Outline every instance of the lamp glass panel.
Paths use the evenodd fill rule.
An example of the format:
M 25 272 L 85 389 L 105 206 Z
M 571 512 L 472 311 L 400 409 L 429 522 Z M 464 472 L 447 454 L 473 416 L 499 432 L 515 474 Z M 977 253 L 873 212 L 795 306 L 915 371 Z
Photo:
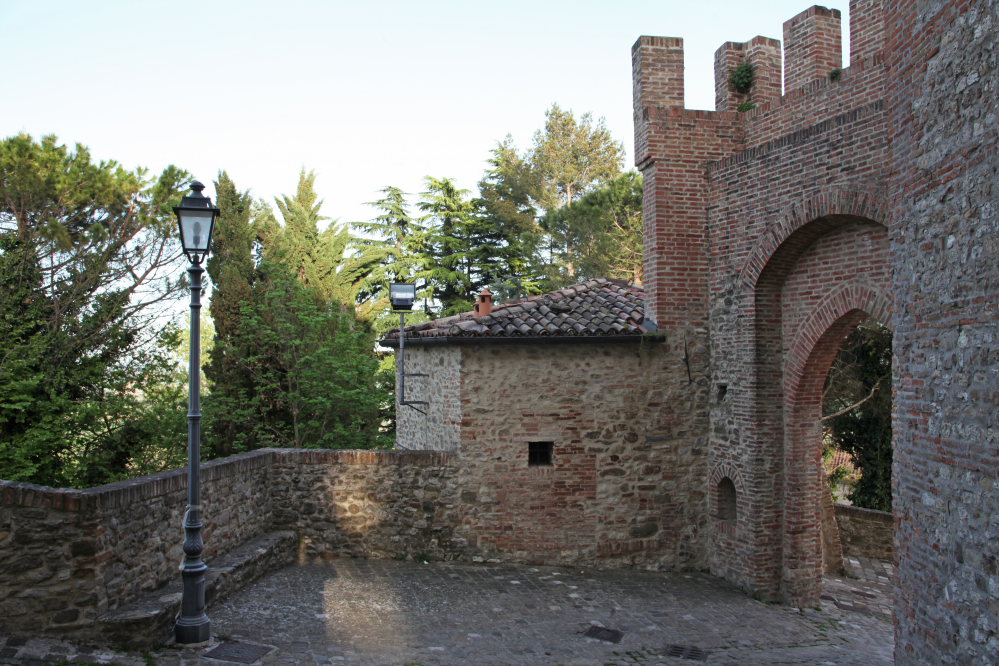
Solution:
M 415 300 L 415 284 L 390 284 L 390 300 Z
M 179 215 L 183 243 L 185 251 L 194 251 L 201 252 L 207 250 L 210 236 L 213 213 L 208 210 L 203 211 L 181 210 Z

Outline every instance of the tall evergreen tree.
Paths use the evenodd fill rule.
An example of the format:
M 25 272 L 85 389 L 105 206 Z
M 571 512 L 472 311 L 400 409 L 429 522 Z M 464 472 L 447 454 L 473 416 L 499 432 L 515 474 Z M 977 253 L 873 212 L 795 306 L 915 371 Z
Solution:
M 264 247 L 264 257 L 283 262 L 304 287 L 313 290 L 325 300 L 338 303 L 344 312 L 354 311 L 357 299 L 364 289 L 368 276 L 377 268 L 385 254 L 384 249 L 356 245 L 349 232 L 349 224 L 338 225 L 334 220 L 323 231 L 319 231 L 319 222 L 329 219 L 320 215 L 322 202 L 314 191 L 315 174 L 302 169 L 295 197 L 282 196 L 276 202 L 285 224 Z M 368 322 L 376 313 L 380 304 L 369 300 L 358 305 L 356 311 L 359 318 Z
M 488 161 L 489 167 L 478 185 L 480 194 L 476 201 L 477 213 L 491 225 L 501 240 L 497 253 L 498 263 L 496 279 L 489 287 L 496 302 L 545 291 L 546 282 L 543 278 L 548 268 L 541 254 L 542 231 L 537 222 L 537 210 L 531 196 L 533 177 L 528 164 L 517 153 L 512 139 L 509 135 L 492 150 Z
M 574 249 L 576 265 L 575 281 L 598 277 L 611 277 L 624 279 L 641 284 L 643 277 L 643 234 L 642 175 L 632 171 L 620 175 L 605 185 L 590 191 L 571 206 L 548 210 L 542 221 L 543 227 L 558 233 Z M 562 280 L 569 280 L 569 275 L 562 275 Z M 554 270 L 551 275 L 559 277 Z
M 234 349 L 235 339 L 240 327 L 242 306 L 252 300 L 255 269 L 253 250 L 255 235 L 250 223 L 253 200 L 248 191 L 240 193 L 226 171 L 221 171 L 215 183 L 216 205 L 221 211 L 213 233 L 212 248 L 206 267 L 212 286 L 209 309 L 215 329 L 215 342 L 208 354 L 204 370 L 206 378 L 211 382 L 213 395 L 205 400 L 206 423 L 213 456 L 225 456 L 234 452 L 236 443 L 246 426 L 225 410 L 216 409 L 216 405 L 224 403 L 224 399 L 253 393 L 253 378 L 240 363 Z
M 452 180 L 447 178 L 439 179 L 427 176 L 425 180 L 426 190 L 422 193 L 417 206 L 425 215 L 420 219 L 427 229 L 415 235 L 412 244 L 419 267 L 414 277 L 422 279 L 433 289 L 434 298 L 441 304 L 441 315 L 445 316 L 470 310 L 478 292 L 483 288 L 496 281 L 502 270 L 501 252 L 503 248 L 502 236 L 488 218 L 478 215 L 475 203 L 470 199 L 468 190 L 458 189 Z
M 128 467 L 131 449 L 142 445 L 137 429 L 123 428 L 132 418 L 126 406 L 133 405 L 160 360 L 155 352 L 157 310 L 183 287 L 182 280 L 171 280 L 180 255 L 175 236 L 175 219 L 170 209 L 187 187 L 189 175 L 171 165 L 154 181 L 143 170 L 127 171 L 114 162 L 92 162 L 86 148 L 78 145 L 71 151 L 48 135 L 38 142 L 23 134 L 0 141 L 0 477 L 57 486 L 80 486 L 120 477 Z

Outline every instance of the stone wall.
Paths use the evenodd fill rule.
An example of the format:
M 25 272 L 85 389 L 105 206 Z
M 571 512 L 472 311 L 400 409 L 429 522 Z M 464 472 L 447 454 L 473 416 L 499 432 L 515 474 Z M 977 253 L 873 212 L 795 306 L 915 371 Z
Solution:
M 540 563 L 599 564 L 603 566 L 640 566 L 659 570 L 706 565 L 707 477 L 706 439 L 696 425 L 707 407 L 691 393 L 683 337 L 628 343 L 462 346 L 462 453 L 459 477 L 461 525 L 458 533 L 477 556 Z M 529 442 L 552 442 L 552 465 L 531 465 L 528 461 Z M 703 374 L 704 351 L 689 346 L 693 377 Z
M 459 522 L 457 507 L 461 499 L 456 479 L 458 470 L 456 456 L 446 453 L 386 451 L 304 450 L 275 450 L 271 484 L 275 527 L 296 530 L 301 540 L 306 554 L 323 556 L 378 557 L 402 558 L 421 555 L 434 559 L 456 559 L 464 554 L 466 541 L 453 535 Z
M 0 480 L 0 632 L 70 632 L 93 625 L 96 618 L 162 586 L 178 573 L 183 537 L 181 522 L 187 502 L 187 471 L 171 471 L 85 490 L 62 490 Z M 202 465 L 202 503 L 207 562 L 264 530 L 270 522 L 268 478 L 269 454 L 259 451 Z
M 860 556 L 886 560 L 893 560 L 894 521 L 891 513 L 873 510 L 842 504 L 834 504 L 835 516 L 844 555 Z
M 910 2 L 885 3 L 891 138 L 893 152 L 891 250 L 894 257 L 895 320 L 894 355 L 895 406 L 893 484 L 897 541 L 896 664 L 994 664 L 999 662 L 999 454 L 999 215 L 997 161 L 999 85 L 999 6 L 992 0 L 961 2 Z
M 427 401 L 427 405 L 404 406 L 397 405 L 397 432 L 395 445 L 397 449 L 413 450 L 458 451 L 460 444 L 461 409 L 459 368 L 461 355 L 459 348 L 444 346 L 420 346 L 413 344 L 405 348 L 405 369 L 407 374 L 426 374 L 430 377 L 406 377 L 406 400 Z M 400 372 L 399 354 L 396 350 L 397 396 Z
M 456 485 L 457 467 L 450 454 L 425 452 L 292 450 L 265 449 L 203 464 L 201 470 L 205 555 L 207 564 L 258 534 L 275 529 L 297 530 L 305 553 L 353 556 L 398 557 L 423 554 L 438 560 L 464 556 L 466 541 L 453 535 L 460 520 L 457 508 L 461 495 Z M 175 470 L 86 490 L 62 490 L 0 480 L 0 633 L 60 633 L 90 636 L 96 619 L 179 577 L 187 481 L 186 470 Z
M 62 490 L 0 480 L 0 632 L 71 632 L 92 626 L 96 618 L 166 584 L 178 572 L 183 538 L 181 523 L 186 504 L 187 471 L 175 470 L 86 490 Z M 202 500 L 207 562 L 264 530 L 271 521 L 268 484 L 270 453 L 259 451 L 202 465 Z

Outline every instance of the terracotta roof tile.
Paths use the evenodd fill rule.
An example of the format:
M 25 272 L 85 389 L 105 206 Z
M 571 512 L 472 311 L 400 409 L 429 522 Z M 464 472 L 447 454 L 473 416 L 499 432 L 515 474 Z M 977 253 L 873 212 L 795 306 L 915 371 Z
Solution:
M 472 337 L 612 336 L 640 335 L 648 331 L 641 326 L 644 320 L 644 287 L 622 281 L 599 278 L 541 295 L 493 306 L 491 314 L 476 318 L 471 312 L 406 327 L 406 338 Z M 385 340 L 399 339 L 399 329 L 395 327 L 387 332 Z

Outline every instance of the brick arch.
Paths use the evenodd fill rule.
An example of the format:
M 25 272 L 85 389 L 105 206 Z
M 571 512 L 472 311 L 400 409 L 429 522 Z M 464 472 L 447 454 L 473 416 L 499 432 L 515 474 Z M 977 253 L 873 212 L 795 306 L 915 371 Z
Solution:
M 799 328 L 784 369 L 784 465 L 785 477 L 782 550 L 785 578 L 782 584 L 786 598 L 808 598 L 817 596 L 823 568 L 821 520 L 821 493 L 825 492 L 822 480 L 821 452 L 822 434 L 821 428 L 822 390 L 830 367 L 843 342 L 858 325 L 871 316 L 885 323 L 891 310 L 891 300 L 884 292 L 858 280 L 851 280 L 841 285 L 818 304 Z
M 738 492 L 743 493 L 745 488 L 740 472 L 730 464 L 726 462 L 722 462 L 716 466 L 712 474 L 710 482 L 713 488 L 725 477 L 731 479 Z
M 874 318 L 884 325 L 891 327 L 891 314 L 892 299 L 881 290 L 860 279 L 851 279 L 840 284 L 819 303 L 800 326 L 794 336 L 794 340 L 787 355 L 783 371 L 783 383 L 785 394 L 791 399 L 795 396 L 801 378 L 806 375 L 806 367 L 817 344 L 836 322 L 848 314 L 855 311 L 864 315 L 864 320 L 869 316 Z M 822 374 L 823 382 L 826 374 Z
M 819 192 L 804 197 L 786 207 L 767 227 L 758 237 L 740 273 L 739 281 L 747 291 L 755 288 L 761 274 L 771 258 L 790 236 L 807 225 L 821 219 L 844 219 L 852 221 L 863 220 L 876 222 L 887 227 L 888 204 L 883 196 L 868 191 L 837 189 L 826 193 Z

